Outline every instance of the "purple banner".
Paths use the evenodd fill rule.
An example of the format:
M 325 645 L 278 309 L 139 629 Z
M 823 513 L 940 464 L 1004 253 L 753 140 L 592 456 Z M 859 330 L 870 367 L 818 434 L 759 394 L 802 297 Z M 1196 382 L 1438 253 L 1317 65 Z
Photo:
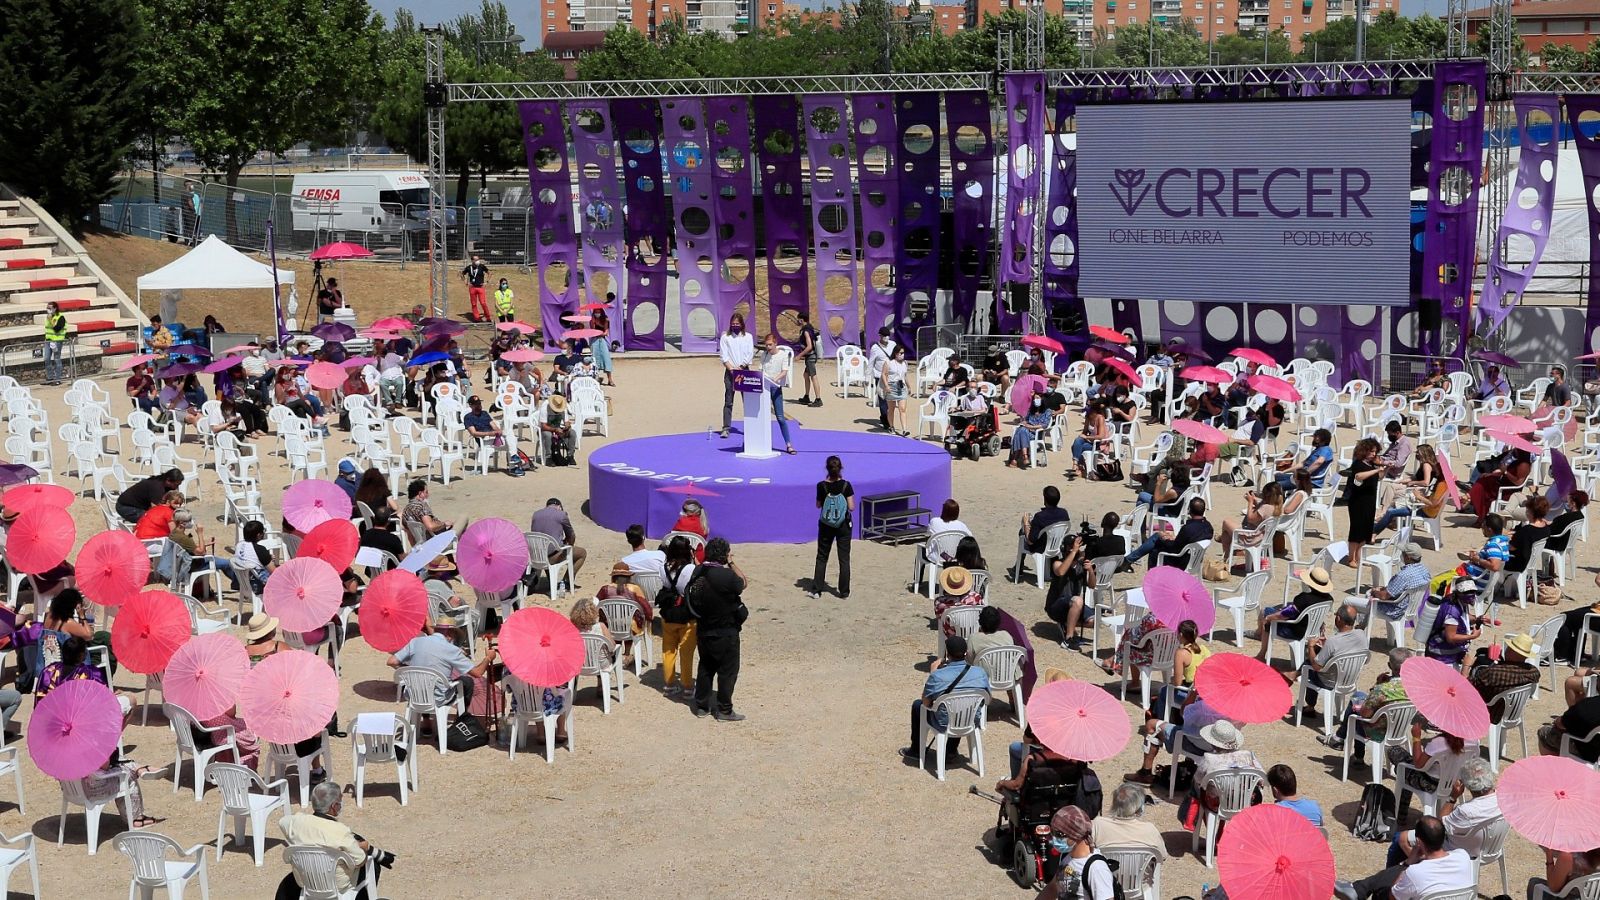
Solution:
M 1249 322 L 1249 333 L 1247 338 L 1239 341 L 1237 345 L 1245 345 L 1268 353 L 1284 365 L 1295 356 L 1293 336 L 1293 306 L 1286 304 L 1251 303 L 1246 306 L 1246 312 Z M 1224 352 L 1234 348 L 1229 346 Z
M 1442 320 L 1456 320 L 1464 337 L 1470 330 L 1470 302 L 1476 257 L 1476 232 L 1482 170 L 1486 68 L 1484 60 L 1441 62 L 1435 67 L 1432 131 L 1428 179 L 1429 195 L 1423 242 L 1423 269 L 1420 285 L 1421 297 L 1440 300 Z
M 950 157 L 952 166 L 954 279 L 952 311 L 956 319 L 967 323 L 973 315 L 979 286 L 990 269 L 991 236 L 994 204 L 994 155 L 989 97 L 986 91 L 958 91 L 945 94 L 947 125 L 951 135 Z M 991 327 L 994 333 L 1015 333 L 1023 316 L 1009 312 L 1005 299 L 997 290 Z
M 676 267 L 678 272 L 680 323 L 684 352 L 716 352 L 721 324 L 717 316 L 720 277 L 716 248 L 718 238 L 712 198 L 716 190 L 712 173 L 714 166 L 707 153 L 708 141 L 702 101 L 698 98 L 677 98 L 662 100 L 663 142 L 667 152 L 666 166 L 672 185 Z
M 1163 341 L 1179 340 L 1188 345 L 1205 349 L 1202 331 L 1203 325 L 1202 305 L 1191 301 L 1166 301 L 1157 303 L 1160 326 L 1159 338 Z M 1114 315 L 1114 327 L 1125 332 L 1127 319 Z M 1115 301 L 1113 309 L 1124 304 L 1132 308 L 1136 316 L 1138 304 L 1133 301 Z
M 1312 360 L 1326 360 L 1334 364 L 1336 370 L 1343 367 L 1344 360 L 1339 348 L 1343 338 L 1344 316 L 1341 308 L 1329 306 L 1297 305 L 1294 309 L 1294 325 L 1295 355 Z M 1335 381 L 1339 376 L 1337 372 L 1331 380 L 1337 388 L 1343 381 Z
M 934 299 L 938 286 L 941 234 L 939 185 L 940 171 L 940 97 L 934 93 L 897 94 L 896 126 L 899 137 L 897 146 L 900 238 L 896 251 L 896 341 L 915 347 L 915 328 L 935 324 Z
M 899 205 L 898 177 L 896 163 L 897 136 L 892 94 L 858 94 L 851 97 L 853 112 L 862 237 L 864 316 L 863 328 L 869 341 L 875 339 L 877 328 L 895 325 L 895 272 L 896 248 L 901 241 L 896 222 Z
M 1075 138 L 1072 121 L 1077 108 L 1071 91 L 1061 90 L 1057 93 L 1055 107 L 1056 118 L 1049 136 L 1053 151 L 1050 168 L 1046 209 L 1043 295 L 1047 311 L 1046 333 L 1061 342 L 1068 352 L 1058 359 L 1058 367 L 1065 367 L 1068 357 L 1079 355 L 1089 342 L 1085 304 L 1077 290 L 1078 257 L 1077 252 L 1077 215 L 1075 197 L 1076 167 Z
M 1008 145 L 1007 192 L 1001 222 L 1001 248 L 998 280 L 1002 283 L 1031 283 L 1035 275 L 1034 248 L 1034 211 L 1039 198 L 1041 160 L 1039 155 L 1044 143 L 1044 75 L 1040 73 L 1010 73 L 1005 76 L 1005 92 Z
M 808 246 L 809 240 L 802 184 L 798 101 L 793 95 L 764 95 L 753 98 L 756 149 L 761 167 L 761 179 L 768 304 L 767 330 L 780 335 L 781 340 L 793 345 L 798 339 L 798 326 L 791 313 L 809 310 Z
M 1600 131 L 1595 124 L 1600 117 L 1600 95 L 1584 94 L 1571 94 L 1564 97 L 1569 124 L 1574 135 L 1574 142 L 1583 177 L 1588 223 L 1589 249 L 1589 268 L 1591 273 L 1600 272 L 1600 207 L 1596 199 L 1600 194 Z M 1587 353 L 1595 348 L 1596 331 L 1600 329 L 1600 280 L 1592 276 L 1587 280 L 1585 333 L 1580 344 Z M 1585 121 L 1579 122 L 1584 113 L 1593 113 Z
M 839 346 L 858 343 L 861 331 L 854 217 L 854 189 L 850 170 L 847 104 L 843 95 L 804 95 L 802 101 L 811 187 L 813 242 L 816 262 L 815 291 L 824 354 L 832 356 Z
M 720 279 L 716 311 L 718 332 L 724 331 L 733 312 L 740 312 L 752 331 L 756 331 L 754 277 L 753 265 L 755 241 L 753 190 L 750 171 L 751 149 L 750 116 L 747 99 L 738 97 L 712 97 L 705 101 L 715 194 L 714 204 L 717 229 L 716 258 Z
M 1343 320 L 1341 326 L 1339 355 L 1335 360 L 1337 368 L 1335 375 L 1343 381 L 1359 378 L 1373 382 L 1382 334 L 1382 316 L 1378 307 L 1367 305 L 1341 306 Z
M 1554 201 L 1554 189 L 1557 161 L 1556 124 L 1560 119 L 1559 97 L 1547 94 L 1524 94 L 1513 97 L 1520 134 L 1520 154 L 1515 181 L 1491 251 L 1488 269 L 1479 304 L 1479 325 L 1485 335 L 1495 332 L 1521 299 L 1532 278 L 1548 241 Z M 1513 264 L 1502 255 L 1501 248 L 1519 260 L 1527 261 Z M 1544 114 L 1543 122 L 1530 122 L 1530 116 L 1537 112 Z M 1535 136 L 1541 133 L 1547 136 L 1542 143 Z
M 577 249 L 572 214 L 573 199 L 567 155 L 567 144 L 560 103 L 556 101 L 524 101 L 519 103 L 532 197 L 532 224 L 535 242 L 535 260 L 542 325 L 547 348 L 555 347 L 565 326 L 562 316 L 576 312 Z
M 657 102 L 647 99 L 621 99 L 611 101 L 611 111 L 621 143 L 625 204 L 624 233 L 626 242 L 627 298 L 623 338 L 628 349 L 664 350 L 664 310 L 668 274 L 666 252 L 670 242 L 660 144 L 661 128 Z
M 583 299 L 585 303 L 605 303 L 607 293 L 626 296 L 621 283 L 625 265 L 621 189 L 615 151 L 616 139 L 607 102 L 596 100 L 569 105 L 568 110 L 574 157 L 579 170 L 579 209 L 582 223 L 581 256 L 583 268 Z M 624 339 L 623 318 L 617 311 L 623 306 L 620 300 L 617 306 L 607 311 L 609 330 L 605 340 L 616 341 Z

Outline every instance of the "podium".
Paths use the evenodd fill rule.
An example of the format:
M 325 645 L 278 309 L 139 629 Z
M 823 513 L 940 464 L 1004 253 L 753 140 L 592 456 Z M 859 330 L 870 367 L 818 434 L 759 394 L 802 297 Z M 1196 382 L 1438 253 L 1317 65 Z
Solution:
M 771 398 L 764 376 L 758 369 L 735 369 L 733 373 L 734 389 L 742 394 L 744 414 L 743 419 L 744 445 L 737 457 L 747 459 L 770 459 L 780 454 L 772 448 L 772 411 Z

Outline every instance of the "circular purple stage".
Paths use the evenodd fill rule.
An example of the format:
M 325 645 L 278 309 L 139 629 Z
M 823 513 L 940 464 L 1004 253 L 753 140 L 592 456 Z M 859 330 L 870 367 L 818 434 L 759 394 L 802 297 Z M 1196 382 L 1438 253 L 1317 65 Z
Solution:
M 839 455 L 857 496 L 856 533 L 860 533 L 859 497 L 904 490 L 920 492 L 922 506 L 936 511 L 951 492 L 951 458 L 941 446 L 890 435 L 805 429 L 790 421 L 797 454 L 762 460 L 738 458 L 743 442 L 737 426 L 727 440 L 701 433 L 666 435 L 622 441 L 601 447 L 589 455 L 589 516 L 601 526 L 620 532 L 635 523 L 644 524 L 650 537 L 659 538 L 671 529 L 687 496 L 698 498 L 708 514 L 712 533 L 734 542 L 799 543 L 816 540 L 817 532 L 816 483 L 824 477 L 826 456 Z M 773 447 L 782 449 L 783 442 L 774 425 Z

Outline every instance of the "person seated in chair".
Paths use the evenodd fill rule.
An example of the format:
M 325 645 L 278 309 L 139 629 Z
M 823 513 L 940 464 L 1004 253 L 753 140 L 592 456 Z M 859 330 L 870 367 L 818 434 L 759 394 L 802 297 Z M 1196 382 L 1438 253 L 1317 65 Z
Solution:
M 949 725 L 945 710 L 935 710 L 938 701 L 955 691 L 978 691 L 986 694 L 991 689 L 987 673 L 981 668 L 966 661 L 967 641 L 958 635 L 946 638 L 946 659 L 934 661 L 920 697 L 911 706 L 910 744 L 900 751 L 903 758 L 921 763 L 922 747 L 919 741 L 920 727 L 924 721 L 935 732 L 944 732 Z
M 1194 496 L 1188 503 L 1188 519 L 1174 536 L 1167 537 L 1171 530 L 1157 530 L 1123 559 L 1121 568 L 1128 569 L 1142 558 L 1153 553 L 1151 566 L 1172 564 L 1171 558 L 1184 552 L 1190 545 L 1203 541 L 1210 541 L 1214 535 L 1214 528 L 1205 517 L 1206 507 L 1204 498 Z
M 1478 884 L 1478 872 L 1471 858 L 1465 850 L 1446 848 L 1447 834 L 1441 819 L 1435 816 L 1424 816 L 1419 820 L 1415 830 L 1416 841 L 1405 862 L 1389 867 L 1374 875 L 1356 882 L 1336 881 L 1334 896 L 1340 900 L 1366 900 L 1373 897 L 1388 897 L 1394 900 L 1415 900 L 1430 892 L 1456 890 L 1474 887 Z
M 1031 728 L 1025 732 L 1015 776 L 998 782 L 994 788 L 1003 798 L 1011 815 L 1002 810 L 1001 820 L 1013 823 L 1045 814 L 1064 805 L 1074 804 L 1086 778 L 1093 779 L 1093 790 L 1098 790 L 1098 778 L 1087 764 L 1061 755 L 1038 742 Z M 1100 809 L 1084 810 L 1089 815 L 1097 815 Z M 1094 791 L 1084 791 L 1086 800 Z
M 1333 599 L 1331 576 L 1326 569 L 1319 566 L 1303 571 L 1298 577 L 1304 589 L 1285 605 L 1263 606 L 1258 615 L 1258 626 L 1255 632 L 1246 632 L 1246 638 L 1259 639 L 1262 643 L 1257 659 L 1265 660 L 1267 649 L 1267 627 L 1274 627 L 1278 637 L 1287 640 L 1299 640 L 1305 637 L 1307 622 L 1303 620 L 1299 621 L 1306 611 L 1314 606 L 1332 603 Z

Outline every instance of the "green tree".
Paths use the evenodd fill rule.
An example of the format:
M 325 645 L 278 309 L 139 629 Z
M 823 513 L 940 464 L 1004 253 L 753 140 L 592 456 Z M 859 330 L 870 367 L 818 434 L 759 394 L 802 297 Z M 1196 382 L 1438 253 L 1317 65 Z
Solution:
M 1109 66 L 1142 67 L 1150 64 L 1153 49 L 1156 64 L 1162 66 L 1189 66 L 1205 64 L 1207 57 L 1207 46 L 1194 22 L 1187 18 L 1175 24 L 1162 24 L 1136 23 L 1118 27 L 1115 37 L 1107 40 L 1103 32 L 1097 32 L 1093 61 L 1094 66 Z
M 1491 55 L 1491 46 L 1494 36 L 1499 29 L 1492 19 L 1483 23 L 1474 39 L 1472 53 L 1488 59 Z M 1523 39 L 1513 26 L 1511 33 L 1511 67 L 1515 70 L 1527 69 L 1529 54 Z
M 1405 19 L 1388 10 L 1377 14 L 1366 33 L 1366 51 L 1368 59 L 1429 59 L 1443 56 L 1446 42 L 1446 29 L 1444 21 L 1428 15 Z M 1333 22 L 1321 30 L 1307 34 L 1302 41 L 1301 61 L 1343 61 L 1355 59 L 1356 35 L 1356 19 L 1344 18 Z
M 81 230 L 84 217 L 97 214 L 99 202 L 112 192 L 113 182 L 139 130 L 141 90 L 136 50 L 143 37 L 143 20 L 135 0 L 0 0 L 0 74 L 0 175 L 33 198 L 75 232 Z
M 241 169 L 259 152 L 281 154 L 299 142 L 336 137 L 352 122 L 358 99 L 369 95 L 383 26 L 364 0 L 143 0 L 150 25 L 147 74 L 167 96 L 177 98 L 178 106 L 171 110 L 173 131 L 191 146 L 202 165 L 222 172 L 229 188 L 236 187 Z M 238 238 L 233 204 L 226 205 L 228 239 Z
M 1218 65 L 1233 65 L 1264 62 L 1279 63 L 1291 61 L 1294 57 L 1290 41 L 1284 30 L 1280 28 L 1270 32 L 1255 30 L 1217 36 L 1214 43 Z
M 599 48 L 582 56 L 577 64 L 578 79 L 592 81 L 634 80 L 679 77 L 693 77 L 696 73 L 685 65 L 667 48 L 651 40 L 635 28 L 619 25 L 606 33 L 604 41 Z
M 1566 72 L 1589 71 L 1586 67 L 1587 59 L 1586 53 L 1570 47 L 1546 43 L 1540 52 L 1541 64 L 1544 69 L 1551 71 Z

